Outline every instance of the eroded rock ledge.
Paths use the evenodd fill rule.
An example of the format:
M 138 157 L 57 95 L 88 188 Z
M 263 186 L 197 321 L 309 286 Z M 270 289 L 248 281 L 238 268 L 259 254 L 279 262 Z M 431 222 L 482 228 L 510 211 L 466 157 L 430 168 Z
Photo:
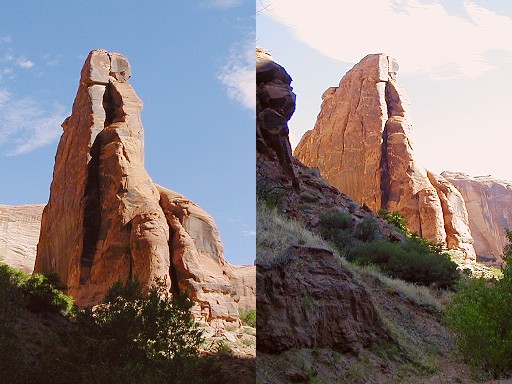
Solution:
M 144 168 L 144 133 L 140 115 L 143 104 L 129 83 L 131 69 L 128 61 L 123 55 L 97 50 L 90 52 L 81 73 L 81 79 L 71 115 L 63 123 L 64 132 L 58 147 L 49 202 L 43 212 L 35 269 L 39 273 L 58 273 L 79 306 L 93 305 L 101 302 L 108 288 L 116 281 L 137 278 L 146 291 L 156 277 L 165 277 L 170 288 L 175 292 L 187 289 L 198 304 L 195 311 L 197 317 L 207 321 L 218 319 L 233 321 L 238 320 L 238 304 L 240 297 L 235 287 L 240 279 L 235 268 L 224 260 L 222 244 L 215 223 L 207 213 L 185 197 L 154 184 Z

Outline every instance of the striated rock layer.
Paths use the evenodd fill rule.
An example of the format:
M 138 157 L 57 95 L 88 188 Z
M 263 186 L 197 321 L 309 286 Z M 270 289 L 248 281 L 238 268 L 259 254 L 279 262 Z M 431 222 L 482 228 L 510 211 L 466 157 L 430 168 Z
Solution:
M 32 273 L 34 266 L 36 250 L 39 237 L 41 222 L 41 217 L 44 205 L 40 204 L 32 205 L 10 206 L 4 205 L 0 205 L 0 261 L 10 266 L 21 270 L 27 273 Z
M 505 228 L 512 228 L 512 182 L 497 179 L 490 176 L 484 176 L 472 177 L 464 173 L 452 172 L 442 172 L 444 177 L 456 186 L 464 198 L 469 217 L 470 228 L 475 242 L 475 249 L 479 261 L 490 265 L 501 266 L 502 262 L 503 249 L 508 243 L 505 232 Z
M 411 127 L 409 112 L 409 102 L 402 87 L 396 81 L 398 66 L 395 60 L 385 54 L 373 54 L 365 57 L 342 78 L 338 87 L 333 87 L 324 92 L 322 106 L 314 129 L 306 133 L 295 150 L 295 155 L 308 166 L 318 168 L 323 176 L 333 185 L 361 204 L 365 205 L 375 212 L 381 209 L 400 212 L 408 221 L 409 229 L 434 242 L 445 244 L 450 248 L 462 250 L 468 259 L 476 259 L 463 199 L 456 189 L 442 177 L 428 171 L 415 161 L 410 137 Z
M 165 278 L 173 292 L 189 289 L 193 298 L 198 302 L 197 315 L 208 321 L 217 318 L 232 320 L 238 318 L 237 307 L 238 296 L 231 279 L 238 279 L 232 268 L 224 259 L 222 247 L 216 226 L 208 214 L 184 197 L 154 184 L 144 168 L 144 138 L 140 114 L 143 104 L 127 80 L 132 73 L 128 61 L 123 55 L 97 50 L 90 52 L 81 73 L 81 79 L 71 115 L 63 123 L 64 132 L 58 147 L 49 202 L 43 213 L 35 268 L 35 272 L 46 273 L 57 272 L 79 306 L 85 306 L 100 303 L 108 289 L 117 280 L 139 279 L 145 292 L 156 278 Z

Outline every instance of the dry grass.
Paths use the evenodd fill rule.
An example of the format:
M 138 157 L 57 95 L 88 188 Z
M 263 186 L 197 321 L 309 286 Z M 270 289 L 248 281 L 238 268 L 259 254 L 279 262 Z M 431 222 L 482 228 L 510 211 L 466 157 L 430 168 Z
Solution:
M 276 209 L 269 208 L 263 202 L 257 201 L 257 239 L 256 243 L 257 249 L 257 261 L 272 265 L 278 264 L 286 260 L 290 246 L 299 245 L 332 249 L 323 239 L 304 228 L 300 223 L 293 221 L 278 213 Z
M 443 310 L 440 302 L 432 293 L 428 287 L 416 285 L 399 279 L 393 279 L 383 274 L 377 267 L 370 265 L 360 268 L 360 274 L 370 276 L 381 282 L 389 291 L 397 293 L 408 299 L 415 304 L 430 306 L 439 311 Z

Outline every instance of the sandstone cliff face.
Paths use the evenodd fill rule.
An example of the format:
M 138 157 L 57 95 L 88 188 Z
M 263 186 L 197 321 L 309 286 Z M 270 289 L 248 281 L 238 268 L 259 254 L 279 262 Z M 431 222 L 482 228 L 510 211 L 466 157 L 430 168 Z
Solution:
M 80 83 L 71 116 L 63 123 L 64 132 L 58 147 L 49 202 L 43 213 L 35 269 L 39 273 L 57 272 L 79 306 L 91 305 L 100 303 L 108 289 L 116 280 L 138 279 L 146 291 L 156 278 L 166 278 L 170 288 L 175 291 L 188 288 L 198 304 L 195 314 L 208 321 L 218 318 L 229 320 L 237 319 L 237 302 L 239 298 L 230 279 L 236 279 L 231 266 L 224 260 L 222 247 L 216 226 L 210 216 L 183 196 L 155 185 L 144 168 L 143 142 L 143 129 L 140 117 L 142 102 L 128 82 L 131 72 L 128 60 L 120 54 L 97 50 L 90 53 L 82 70 Z
M 489 176 L 472 177 L 463 173 L 453 172 L 442 172 L 444 177 L 456 186 L 464 198 L 469 217 L 470 229 L 475 242 L 475 249 L 479 261 L 490 265 L 501 266 L 504 246 L 508 243 L 504 228 L 512 228 L 512 182 L 500 180 Z
M 38 204 L 36 205 L 30 205 L 14 206 L 0 205 L 0 260 L 10 266 L 21 270 L 27 273 L 32 273 L 34 266 L 36 250 L 39 236 L 41 221 L 41 217 L 44 205 Z
M 305 134 L 295 151 L 295 155 L 308 166 L 318 168 L 323 176 L 333 185 L 361 204 L 365 205 L 375 212 L 382 208 L 400 212 L 408 221 L 409 229 L 434 242 L 446 244 L 450 248 L 461 249 L 470 260 L 475 258 L 463 200 L 454 187 L 440 176 L 432 174 L 415 161 L 410 137 L 411 127 L 409 113 L 409 102 L 402 87 L 396 81 L 398 65 L 394 59 L 383 54 L 367 55 L 343 77 L 338 87 L 324 91 L 322 107 L 314 129 Z

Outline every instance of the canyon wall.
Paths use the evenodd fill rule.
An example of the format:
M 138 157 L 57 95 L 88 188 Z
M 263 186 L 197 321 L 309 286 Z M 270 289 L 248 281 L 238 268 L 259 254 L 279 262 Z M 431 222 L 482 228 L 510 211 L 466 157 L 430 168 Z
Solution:
M 41 217 L 44 205 L 40 204 L 24 205 L 16 206 L 0 205 L 0 261 L 10 266 L 21 270 L 26 273 L 32 273 L 34 266 L 36 250 L 39 237 L 41 222 Z
M 501 266 L 502 262 L 503 249 L 508 242 L 504 228 L 512 228 L 512 182 L 497 179 L 490 176 L 484 176 L 472 177 L 466 174 L 457 172 L 443 172 L 442 176 L 456 186 L 464 198 L 469 218 L 470 229 L 475 242 L 474 246 L 479 261 L 490 265 Z
M 365 205 L 375 212 L 381 209 L 400 212 L 407 220 L 409 229 L 435 243 L 441 243 L 452 249 L 458 249 L 464 252 L 466 258 L 472 260 L 476 258 L 464 203 L 460 193 L 443 177 L 428 171 L 415 160 L 411 135 L 410 103 L 403 89 L 396 80 L 398 65 L 394 59 L 384 54 L 373 54 L 365 57 L 342 78 L 338 87 L 331 87 L 324 92 L 322 106 L 315 127 L 304 135 L 295 151 L 295 155 L 307 166 L 318 168 L 321 174 L 334 186 L 360 204 Z

